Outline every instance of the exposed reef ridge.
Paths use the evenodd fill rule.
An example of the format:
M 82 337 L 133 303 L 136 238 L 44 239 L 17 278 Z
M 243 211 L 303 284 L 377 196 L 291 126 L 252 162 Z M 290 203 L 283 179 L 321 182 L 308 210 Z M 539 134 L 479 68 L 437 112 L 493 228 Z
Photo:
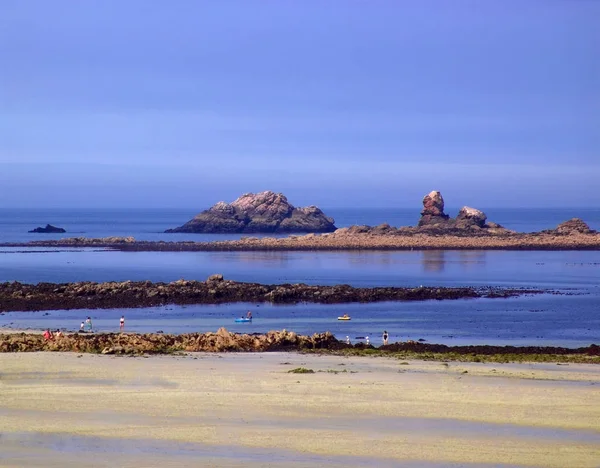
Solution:
M 0 352 L 34 352 L 47 351 L 133 355 L 140 354 L 168 354 L 184 352 L 258 352 L 281 351 L 328 351 L 337 352 L 352 351 L 356 352 L 374 350 L 374 346 L 363 343 L 350 344 L 337 340 L 331 332 L 316 333 L 311 336 L 299 335 L 290 331 L 271 331 L 264 334 L 236 334 L 222 328 L 216 332 L 173 335 L 157 333 L 153 334 L 110 333 L 106 334 L 70 334 L 47 341 L 39 334 L 24 333 L 0 334 Z M 598 362 L 597 358 L 600 354 L 600 346 L 595 345 L 579 348 L 547 347 L 532 346 L 528 347 L 500 346 L 450 346 L 409 341 L 394 343 L 379 347 L 379 351 L 386 353 L 412 353 L 425 359 L 438 358 L 448 359 L 463 356 L 507 356 L 513 359 L 549 356 L 558 361 L 566 360 L 563 357 L 570 357 L 572 361 Z
M 334 220 L 326 215 L 316 206 L 297 208 L 292 205 L 283 194 L 270 191 L 265 191 L 257 194 L 246 193 L 231 203 L 219 202 L 209 209 L 202 212 L 182 226 L 165 231 L 169 233 L 254 233 L 331 232 L 335 230 Z
M 169 283 L 135 282 L 130 281 L 99 283 L 87 282 L 58 284 L 54 283 L 24 284 L 16 282 L 0 283 L 0 311 L 27 311 L 88 308 L 97 309 L 147 307 L 171 304 L 211 304 L 241 302 L 272 303 L 291 304 L 305 302 L 326 304 L 360 302 L 439 300 L 469 298 L 500 298 L 544 292 L 540 290 L 466 287 L 460 288 L 430 287 L 404 288 L 394 287 L 356 288 L 348 285 L 316 286 L 301 284 L 286 284 L 266 285 L 225 280 L 221 274 L 210 276 L 205 282 L 180 280 Z
M 58 227 L 48 224 L 44 227 L 38 227 L 32 230 L 28 231 L 30 233 L 66 233 L 66 229 Z

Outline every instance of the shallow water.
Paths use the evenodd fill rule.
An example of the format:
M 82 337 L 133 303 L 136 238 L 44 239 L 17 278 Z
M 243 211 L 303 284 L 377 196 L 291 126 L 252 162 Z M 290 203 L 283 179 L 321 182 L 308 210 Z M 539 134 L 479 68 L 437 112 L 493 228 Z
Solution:
M 29 460 L 40 452 L 53 452 L 66 460 L 74 460 L 73 456 L 89 458 L 99 457 L 97 466 L 114 466 L 113 456 L 117 455 L 116 462 L 121 463 L 142 460 L 148 461 L 148 457 L 152 457 L 152 466 L 157 466 L 157 462 L 164 459 L 168 466 L 176 466 L 172 463 L 186 464 L 177 466 L 205 466 L 208 461 L 220 464 L 214 466 L 227 466 L 231 463 L 266 464 L 270 466 L 293 466 L 372 467 L 393 468 L 398 466 L 399 461 L 368 457 L 337 455 L 319 455 L 282 449 L 245 447 L 240 445 L 214 445 L 152 440 L 107 438 L 35 433 L 0 433 L 0 440 L 5 448 L 0 456 L 8 460 L 13 459 Z M 409 468 L 417 467 L 430 468 L 476 467 L 489 468 L 511 468 L 517 465 L 447 463 L 402 461 L 401 466 Z M 27 448 L 28 457 L 23 458 L 22 448 Z M 108 464 L 103 463 L 108 459 Z
M 15 312 L 0 314 L 0 327 L 19 329 L 66 329 L 76 331 L 84 318 L 91 315 L 96 332 L 116 332 L 119 328 L 119 317 L 126 316 L 126 332 L 149 333 L 160 331 L 173 334 L 216 331 L 221 326 L 238 333 L 262 333 L 272 330 L 286 329 L 302 334 L 330 331 L 340 340 L 350 339 L 352 343 L 369 340 L 375 345 L 382 344 L 382 331 L 388 330 L 390 342 L 423 339 L 428 342 L 452 345 L 466 345 L 487 344 L 492 345 L 581 347 L 600 342 L 600 315 L 596 312 L 600 301 L 598 295 L 584 294 L 571 296 L 544 294 L 506 299 L 469 299 L 415 302 L 388 302 L 365 304 L 342 304 L 330 305 L 314 304 L 280 305 L 243 303 L 216 305 L 173 306 L 133 309 L 81 310 L 38 312 Z M 246 310 L 253 310 L 253 323 L 235 323 L 234 319 L 245 314 Z M 346 313 L 352 317 L 352 321 L 338 321 L 337 317 Z

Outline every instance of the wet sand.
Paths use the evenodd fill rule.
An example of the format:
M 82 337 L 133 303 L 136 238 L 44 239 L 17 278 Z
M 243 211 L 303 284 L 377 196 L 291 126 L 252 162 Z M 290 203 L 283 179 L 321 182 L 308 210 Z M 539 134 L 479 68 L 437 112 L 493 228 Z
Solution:
M 377 358 L 306 355 L 291 353 L 206 354 L 198 353 L 183 356 L 123 357 L 68 353 L 9 353 L 0 355 L 0 467 L 229 466 L 350 466 L 407 467 L 483 466 L 596 467 L 600 460 L 600 367 L 595 365 L 440 363 Z M 299 367 L 313 369 L 315 374 L 292 374 L 287 371 Z

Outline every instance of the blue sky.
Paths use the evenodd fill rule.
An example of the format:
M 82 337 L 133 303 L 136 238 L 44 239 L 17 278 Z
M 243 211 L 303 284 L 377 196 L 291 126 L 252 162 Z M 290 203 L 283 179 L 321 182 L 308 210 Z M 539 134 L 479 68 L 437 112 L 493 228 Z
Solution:
M 187 0 L 158 1 L 132 0 L 2 0 L 0 10 L 0 206 L 181 207 L 204 208 L 219 200 L 232 200 L 242 193 L 269 189 L 284 192 L 296 205 L 418 207 L 424 193 L 440 189 L 450 206 L 599 206 L 600 166 L 600 2 L 589 0 L 408 1 L 234 0 L 213 1 Z

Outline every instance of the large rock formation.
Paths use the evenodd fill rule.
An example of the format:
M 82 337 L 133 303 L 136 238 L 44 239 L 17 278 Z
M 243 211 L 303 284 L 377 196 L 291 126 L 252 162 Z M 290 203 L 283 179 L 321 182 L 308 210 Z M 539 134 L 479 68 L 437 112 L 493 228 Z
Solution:
M 172 233 L 182 232 L 191 233 L 257 233 L 296 232 L 331 232 L 335 230 L 334 220 L 326 215 L 316 206 L 297 208 L 290 204 L 283 194 L 266 191 L 256 194 L 248 193 L 243 195 L 231 203 L 219 202 L 209 209 L 202 212 L 182 226 L 165 231 Z
M 38 227 L 32 230 L 28 231 L 30 233 L 65 233 L 66 231 L 65 229 L 54 226 L 48 224 L 44 227 Z
M 432 191 L 423 198 L 423 209 L 421 212 L 421 218 L 418 224 L 419 226 L 445 224 L 447 223 L 449 216 L 444 213 L 444 201 L 440 191 Z

